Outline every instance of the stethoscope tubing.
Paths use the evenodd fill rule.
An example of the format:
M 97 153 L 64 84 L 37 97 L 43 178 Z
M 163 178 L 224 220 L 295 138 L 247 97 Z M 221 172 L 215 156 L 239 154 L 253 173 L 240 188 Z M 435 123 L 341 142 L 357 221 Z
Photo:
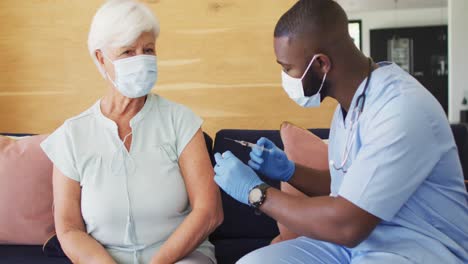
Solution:
M 369 58 L 369 70 L 368 77 L 366 81 L 364 89 L 357 99 L 355 107 L 356 111 L 355 116 L 356 114 L 355 120 L 351 122 L 350 127 L 350 131 L 347 137 L 345 144 L 345 149 L 343 153 L 342 161 L 338 167 L 332 159 L 329 164 L 337 171 L 342 171 L 343 173 L 347 173 L 347 169 L 345 169 L 345 166 L 348 161 L 351 150 L 356 140 L 357 132 L 357 127 L 359 119 L 364 109 L 365 102 L 366 98 L 366 93 L 368 89 L 372 74 L 372 60 L 373 59 Z M 362 101 L 361 108 L 360 105 L 361 100 Z

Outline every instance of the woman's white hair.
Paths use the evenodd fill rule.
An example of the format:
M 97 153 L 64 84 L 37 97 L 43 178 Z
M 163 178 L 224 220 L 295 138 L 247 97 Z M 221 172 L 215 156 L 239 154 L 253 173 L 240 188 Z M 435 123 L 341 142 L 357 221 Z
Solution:
M 104 78 L 106 73 L 102 68 L 95 54 L 96 50 L 103 50 L 109 47 L 120 47 L 130 45 L 144 32 L 153 32 L 155 37 L 159 36 L 160 29 L 159 22 L 150 9 L 141 3 L 131 0 L 108 0 L 97 12 L 94 17 L 91 26 L 88 38 L 88 48 L 93 61 L 97 66 Z

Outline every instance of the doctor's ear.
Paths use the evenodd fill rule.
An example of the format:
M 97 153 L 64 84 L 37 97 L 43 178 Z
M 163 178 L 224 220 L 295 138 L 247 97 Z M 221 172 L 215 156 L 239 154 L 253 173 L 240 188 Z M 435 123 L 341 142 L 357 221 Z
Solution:
M 319 65 L 320 69 L 322 72 L 323 73 L 328 73 L 331 69 L 331 60 L 327 55 L 323 54 L 318 54 L 316 59 Z

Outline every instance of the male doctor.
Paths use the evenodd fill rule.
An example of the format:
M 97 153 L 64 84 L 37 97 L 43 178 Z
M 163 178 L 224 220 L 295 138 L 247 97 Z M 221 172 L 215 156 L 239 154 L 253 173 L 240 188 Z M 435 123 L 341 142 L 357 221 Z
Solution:
M 278 63 L 282 66 L 282 85 L 289 97 L 303 107 L 318 107 L 322 99 L 328 96 L 339 102 L 332 121 L 329 142 L 329 171 L 318 171 L 295 164 L 286 157 L 285 153 L 264 137 L 256 143 L 273 151 L 252 150 L 247 166 L 230 152 L 216 153 L 215 182 L 235 199 L 267 214 L 302 237 L 268 246 L 253 252 L 242 258 L 238 263 L 377 263 L 468 263 L 468 207 L 461 166 L 453 136 L 444 112 L 437 100 L 416 80 L 394 63 L 375 63 L 356 48 L 348 32 L 348 19 L 342 8 L 333 0 L 301 0 L 282 16 L 276 26 L 274 34 L 274 47 Z M 307 195 L 306 198 L 293 196 L 268 186 L 256 175 L 255 170 L 272 179 L 287 182 Z

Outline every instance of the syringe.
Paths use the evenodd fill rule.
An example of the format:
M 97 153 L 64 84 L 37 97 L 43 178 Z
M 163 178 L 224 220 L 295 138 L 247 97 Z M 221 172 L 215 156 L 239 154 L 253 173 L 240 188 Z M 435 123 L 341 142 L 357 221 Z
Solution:
M 260 150 L 268 152 L 272 152 L 272 149 L 268 149 L 262 146 L 258 146 L 257 144 L 246 141 L 241 140 L 237 140 L 225 137 L 226 140 L 229 140 L 237 143 L 243 146 L 247 147 L 260 149 Z

